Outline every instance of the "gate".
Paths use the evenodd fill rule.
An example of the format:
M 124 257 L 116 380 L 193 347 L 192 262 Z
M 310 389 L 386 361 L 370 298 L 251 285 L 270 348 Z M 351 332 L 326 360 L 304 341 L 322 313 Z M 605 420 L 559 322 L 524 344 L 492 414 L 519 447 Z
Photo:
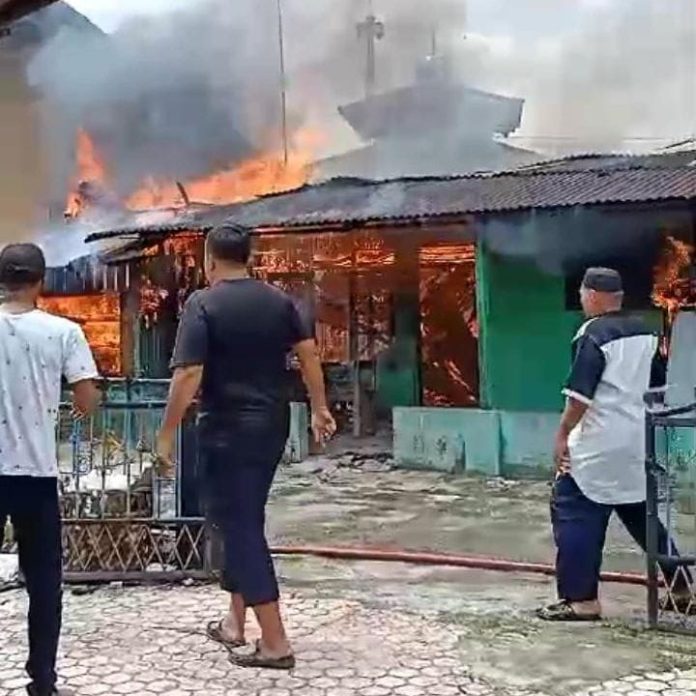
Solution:
M 165 405 L 166 380 L 108 380 L 106 398 L 92 418 L 73 420 L 68 403 L 62 406 L 57 427 L 58 455 L 64 542 L 64 564 L 66 580 L 76 582 L 130 581 L 139 582 L 208 577 L 207 547 L 204 521 L 199 512 L 196 479 L 195 427 L 190 419 L 177 434 L 177 471 L 175 480 L 159 478 L 154 465 L 154 443 Z
M 665 407 L 663 392 L 649 392 L 646 396 L 647 411 L 646 422 L 647 528 L 648 619 L 650 627 L 696 633 L 696 595 L 694 591 L 692 569 L 696 563 L 696 432 L 696 403 L 676 408 Z M 668 543 L 661 554 L 659 547 L 659 536 L 662 524 L 666 530 Z

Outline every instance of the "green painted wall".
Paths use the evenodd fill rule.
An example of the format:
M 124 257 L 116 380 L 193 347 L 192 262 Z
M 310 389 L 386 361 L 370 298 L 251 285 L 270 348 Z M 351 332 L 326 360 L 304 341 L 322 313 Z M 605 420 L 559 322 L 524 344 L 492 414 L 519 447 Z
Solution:
M 561 387 L 569 368 L 571 339 L 582 320 L 578 312 L 565 311 L 565 286 L 563 277 L 546 274 L 530 263 L 507 259 L 491 253 L 479 244 L 477 262 L 477 297 L 480 327 L 481 405 L 486 408 L 520 411 L 556 411 L 562 408 Z
M 498 412 L 473 409 L 443 408 L 395 408 L 393 413 L 394 459 L 398 468 L 439 471 L 449 473 L 474 473 L 497 477 L 501 470 L 500 435 L 500 420 Z
M 376 381 L 377 397 L 380 407 L 387 409 L 398 407 L 419 405 L 421 397 L 419 348 L 420 332 L 420 319 L 418 297 L 409 295 L 402 297 L 396 297 L 394 322 L 394 340 L 392 345 L 377 358 L 376 371 Z
M 527 413 L 491 410 L 440 408 L 395 408 L 394 413 L 394 459 L 398 468 L 431 470 L 452 473 L 471 473 L 489 476 L 503 476 L 547 479 L 552 469 L 552 453 L 554 436 L 559 420 L 558 413 Z

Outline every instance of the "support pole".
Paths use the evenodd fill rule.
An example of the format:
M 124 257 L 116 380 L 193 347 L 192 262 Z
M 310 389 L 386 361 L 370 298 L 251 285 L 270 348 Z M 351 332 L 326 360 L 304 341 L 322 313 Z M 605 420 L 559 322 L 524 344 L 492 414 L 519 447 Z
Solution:
M 357 271 L 355 243 L 355 239 L 352 235 L 352 242 L 351 265 L 349 273 L 349 300 L 348 304 L 349 318 L 349 358 L 351 367 L 352 387 L 353 434 L 357 439 L 363 435 L 362 421 L 362 395 L 360 375 L 360 361 L 359 328 L 357 309 Z
M 283 151 L 283 157 L 284 165 L 287 166 L 289 159 L 288 137 L 287 116 L 287 89 L 285 59 L 284 36 L 282 0 L 277 0 L 278 42 L 279 52 L 280 85 L 281 107 L 281 132 Z
M 659 518 L 658 497 L 658 487 L 656 465 L 656 449 L 655 426 L 649 410 L 646 414 L 645 426 L 646 448 L 646 479 L 647 483 L 646 500 L 647 515 L 646 524 L 647 547 L 646 551 L 647 563 L 647 609 L 649 626 L 654 629 L 658 623 L 658 613 L 659 601 L 658 590 L 659 582 L 657 558 L 658 552 L 658 526 L 660 522 Z

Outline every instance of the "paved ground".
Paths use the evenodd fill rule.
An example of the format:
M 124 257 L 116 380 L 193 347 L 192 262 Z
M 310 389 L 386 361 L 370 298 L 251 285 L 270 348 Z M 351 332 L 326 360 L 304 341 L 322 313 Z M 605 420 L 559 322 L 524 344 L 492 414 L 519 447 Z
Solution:
M 447 696 L 461 694 L 484 696 L 573 696 L 587 693 L 680 696 L 696 695 L 695 640 L 644 630 L 644 589 L 616 584 L 603 588 L 609 621 L 600 625 L 561 626 L 544 624 L 533 618 L 533 608 L 553 597 L 553 584 L 543 577 L 368 562 L 346 563 L 312 558 L 292 558 L 279 561 L 289 626 L 298 652 L 298 668 L 289 676 L 240 670 L 229 663 L 224 650 L 206 640 L 201 628 L 222 611 L 224 604 L 214 587 L 102 588 L 90 595 L 67 595 L 60 672 L 78 694 L 128 694 L 294 696 Z M 390 471 L 374 459 L 322 461 L 284 470 L 271 508 L 271 529 L 275 541 L 375 545 L 486 554 L 533 561 L 551 560 L 552 552 L 547 521 L 548 488 L 543 484 L 490 482 Z M 0 594 L 0 696 L 22 694 L 25 600 L 19 589 Z M 607 563 L 614 569 L 641 570 L 642 560 L 622 531 L 613 529 Z

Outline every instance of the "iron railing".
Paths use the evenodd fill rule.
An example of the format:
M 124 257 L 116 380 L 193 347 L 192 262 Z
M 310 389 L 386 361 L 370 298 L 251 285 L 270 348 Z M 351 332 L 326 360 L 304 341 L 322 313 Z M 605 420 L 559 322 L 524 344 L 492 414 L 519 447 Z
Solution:
M 647 600 L 648 622 L 651 627 L 696 633 L 696 600 L 691 569 L 696 563 L 696 489 L 696 403 L 672 408 L 665 406 L 665 392 L 654 391 L 646 394 L 646 438 L 647 510 L 646 530 L 647 546 Z M 662 525 L 667 532 L 667 544 L 660 550 L 659 539 Z
M 195 428 L 188 423 L 181 428 L 177 440 L 177 472 L 174 480 L 160 477 L 155 467 L 154 442 L 166 402 L 161 397 L 168 382 L 161 380 L 109 380 L 105 401 L 91 418 L 79 420 L 72 418 L 68 403 L 61 407 L 57 430 L 61 507 L 63 522 L 65 578 L 69 581 L 156 581 L 207 577 L 209 568 L 205 526 L 197 505 Z

